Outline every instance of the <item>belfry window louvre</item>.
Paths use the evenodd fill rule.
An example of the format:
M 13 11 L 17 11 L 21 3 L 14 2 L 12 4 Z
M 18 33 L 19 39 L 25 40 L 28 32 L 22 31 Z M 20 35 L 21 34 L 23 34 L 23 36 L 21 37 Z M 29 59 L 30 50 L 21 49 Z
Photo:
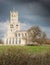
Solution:
M 17 24 L 16 26 L 18 26 Z
M 13 15 L 12 13 L 12 17 L 15 17 L 14 13 Z
M 14 28 L 13 23 L 12 25 L 11 23 L 10 28 Z

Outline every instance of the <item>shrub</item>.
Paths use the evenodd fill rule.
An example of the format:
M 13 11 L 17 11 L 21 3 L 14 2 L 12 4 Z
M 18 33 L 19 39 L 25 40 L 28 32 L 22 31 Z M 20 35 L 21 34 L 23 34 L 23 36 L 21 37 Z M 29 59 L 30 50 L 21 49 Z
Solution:
M 29 53 L 31 54 L 23 52 L 22 49 L 18 48 L 19 49 L 11 48 L 6 49 L 6 48 L 4 49 L 7 51 L 3 51 L 1 52 L 0 50 L 0 65 L 50 65 L 50 51 L 44 53 L 40 53 L 34 54 L 36 53 Z M 24 51 L 25 51 L 25 50 L 24 49 Z

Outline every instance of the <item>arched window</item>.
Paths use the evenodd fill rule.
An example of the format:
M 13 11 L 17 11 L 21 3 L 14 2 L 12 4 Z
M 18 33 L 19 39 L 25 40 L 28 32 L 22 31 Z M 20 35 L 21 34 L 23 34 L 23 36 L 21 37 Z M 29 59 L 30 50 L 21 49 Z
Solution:
M 13 17 L 13 13 L 11 16 Z
M 13 30 L 14 29 L 11 29 L 11 33 Z
M 22 38 L 24 36 L 23 32 L 22 34 Z
M 26 32 L 25 35 L 26 36 L 27 36 Z
M 11 39 L 10 37 L 9 44 L 11 44 Z
M 19 36 L 20 38 L 20 33 L 18 34 Z
M 14 37 L 13 40 L 12 44 L 14 44 Z
M 17 37 L 17 33 L 15 33 L 16 38 Z
M 21 43 L 21 39 L 19 39 L 19 45 Z
M 10 24 L 10 28 L 14 28 L 13 24 Z
M 18 26 L 17 24 L 16 26 Z
M 6 44 L 8 44 L 8 39 L 6 39 Z
M 16 25 L 16 28 L 18 28 L 18 25 Z
M 17 37 L 16 39 L 16 45 L 17 43 Z

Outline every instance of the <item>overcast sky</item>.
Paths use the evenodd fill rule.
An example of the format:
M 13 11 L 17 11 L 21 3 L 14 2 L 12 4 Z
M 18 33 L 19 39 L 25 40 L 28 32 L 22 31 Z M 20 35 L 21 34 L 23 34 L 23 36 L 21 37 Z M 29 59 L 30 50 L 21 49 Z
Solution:
M 32 26 L 35 25 L 36 25 L 40 26 L 42 30 L 46 32 L 47 35 L 50 39 L 50 0 L 0 0 L 0 38 L 2 38 L 6 32 L 7 30 L 7 24 L 9 21 L 10 10 L 13 10 L 14 7 L 14 10 L 18 11 L 19 15 L 19 20 L 21 24 L 21 29 L 27 29 Z

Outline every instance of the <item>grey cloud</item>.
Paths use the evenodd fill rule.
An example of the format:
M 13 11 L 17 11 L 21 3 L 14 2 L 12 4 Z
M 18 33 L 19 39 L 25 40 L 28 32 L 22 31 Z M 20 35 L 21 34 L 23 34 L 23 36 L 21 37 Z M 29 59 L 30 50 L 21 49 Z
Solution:
M 50 7 L 50 0 L 40 0 L 40 2 L 41 2 L 45 5 L 49 7 Z
M 50 7 L 50 0 L 9 0 L 10 1 L 16 3 L 21 2 L 19 3 L 24 3 L 35 2 L 39 2 L 48 7 Z M 8 0 L 7 0 L 7 1 L 8 1 Z
M 35 16 L 41 16 L 38 18 L 42 17 L 41 18 L 43 17 L 45 20 L 46 17 L 50 17 L 50 10 L 49 10 L 43 6 L 47 3 L 50 3 L 48 1 L 50 0 L 45 1 L 47 0 L 2 0 L 2 4 L 0 1 L 1 5 L 0 3 L 0 14 L 1 14 L 0 18 L 1 20 L 5 20 L 9 18 L 9 13 L 10 11 L 13 7 L 17 9 L 15 10 L 18 10 L 19 14 L 19 19 L 22 18 L 21 21 L 23 20 L 25 16 L 24 15 L 25 15 L 28 16 L 26 15 L 33 16 L 31 15 Z M 49 22 L 50 18 L 49 20 L 47 19 L 48 22 L 47 23 L 49 26 Z M 44 5 L 41 4 L 45 3 L 44 4 Z M 34 18 L 38 19 L 36 17 Z M 29 20 L 26 21 L 29 22 Z M 41 19 L 40 22 L 41 24 Z M 16 3 L 16 4 L 15 5 L 15 3 Z M 48 6 L 48 5 L 47 4 L 47 6 Z M 22 16 L 23 15 L 23 18 Z M 43 20 L 42 19 L 42 21 L 43 21 Z M 36 20 L 36 22 L 37 22 L 37 21 Z
M 13 7 L 15 8 L 15 10 L 17 10 L 19 12 L 19 20 L 21 23 L 25 22 L 26 24 L 29 24 L 29 25 L 26 25 L 26 28 L 28 26 L 28 27 L 31 26 L 35 24 L 35 25 L 39 25 L 43 27 L 44 26 L 44 27 L 47 27 L 50 28 L 50 0 L 0 0 L 0 21 L 2 21 L 3 20 L 2 24 L 0 24 L 0 31 L 1 31 L 1 28 L 2 28 L 2 32 L 0 32 L 0 34 L 1 36 L 0 37 L 4 35 L 1 34 L 3 32 L 3 34 L 5 33 L 6 30 L 6 27 L 5 26 L 7 25 L 3 23 L 6 20 L 9 20 L 8 18 L 9 18 L 9 14 L 11 9 L 12 10 Z M 47 29 L 46 29 L 46 32 L 47 32 Z M 23 25 L 24 26 L 25 24 Z M 3 29 L 5 29 L 3 30 Z M 3 25 L 2 24 L 3 24 Z M 4 25 L 4 26 L 3 26 Z M 23 27 L 24 28 L 24 27 Z M 49 33 L 48 34 L 49 34 Z

